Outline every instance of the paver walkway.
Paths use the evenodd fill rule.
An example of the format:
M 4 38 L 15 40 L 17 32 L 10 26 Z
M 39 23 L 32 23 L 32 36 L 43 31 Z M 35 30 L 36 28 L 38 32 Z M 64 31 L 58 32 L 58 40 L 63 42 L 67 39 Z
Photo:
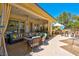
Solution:
M 58 35 L 47 42 L 50 44 L 46 45 L 43 45 L 40 47 L 44 50 L 38 52 L 34 52 L 33 51 L 32 56 L 76 56 L 71 53 L 67 51 L 60 47 L 60 46 L 67 45 L 67 44 L 60 41 L 61 40 L 68 39 L 68 37 L 60 36 L 62 35 Z

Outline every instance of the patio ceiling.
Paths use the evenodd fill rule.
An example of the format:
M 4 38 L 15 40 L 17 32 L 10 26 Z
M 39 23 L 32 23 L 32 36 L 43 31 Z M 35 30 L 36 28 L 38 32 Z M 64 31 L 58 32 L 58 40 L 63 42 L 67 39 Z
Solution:
M 16 7 L 12 6 L 10 18 L 20 19 L 24 20 L 28 18 L 27 17 L 28 15 L 31 19 L 29 20 L 34 20 L 39 23 L 46 24 L 48 21 L 47 20 L 43 20 L 43 19 L 32 14 L 28 12 L 26 12 Z M 39 22 L 38 21 L 39 19 Z
M 31 3 L 26 3 L 28 4 L 22 3 L 24 4 L 20 3 L 22 4 L 11 4 L 11 5 L 16 7 L 20 9 L 19 10 L 17 9 L 16 11 L 12 11 L 12 13 L 17 12 L 16 15 L 17 13 L 25 16 L 27 16 L 28 15 L 35 18 L 42 19 L 53 22 L 56 21 L 44 11 L 35 4 Z M 21 11 L 22 9 L 22 13 Z
M 31 14 L 28 12 L 26 12 L 20 9 L 13 6 L 12 5 L 11 14 L 15 15 L 19 15 L 23 17 L 23 16 L 26 17 L 28 16 L 34 19 L 41 19 L 43 18 L 37 17 L 36 16 Z

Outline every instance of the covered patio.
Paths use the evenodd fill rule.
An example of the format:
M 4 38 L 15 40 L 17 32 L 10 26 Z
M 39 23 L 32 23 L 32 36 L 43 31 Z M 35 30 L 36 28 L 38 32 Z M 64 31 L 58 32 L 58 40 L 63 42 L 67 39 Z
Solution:
M 9 51 L 7 50 L 6 45 L 8 48 L 8 46 L 7 42 L 14 43 L 12 42 L 18 41 L 27 37 L 24 37 L 29 33 L 35 33 L 33 32 L 39 33 L 43 32 L 48 34 L 48 36 L 51 36 L 52 34 L 52 25 L 51 27 L 52 22 L 56 21 L 55 20 L 43 10 L 36 4 L 1 4 L 0 6 L 2 6 L 2 10 L 1 13 L 2 11 L 1 17 L 1 21 L 2 19 L 1 24 L 5 27 L 1 29 L 0 28 L 1 32 L 1 46 L 2 46 L 4 51 L 3 55 L 8 55 Z M 13 38 L 11 42 L 11 40 L 12 39 L 8 40 L 6 35 L 10 33 L 14 33 L 10 35 L 15 38 Z

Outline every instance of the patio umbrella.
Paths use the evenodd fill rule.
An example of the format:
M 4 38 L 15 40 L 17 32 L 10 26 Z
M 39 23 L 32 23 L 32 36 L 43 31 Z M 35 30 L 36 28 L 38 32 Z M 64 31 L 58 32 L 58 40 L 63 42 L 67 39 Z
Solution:
M 52 26 L 59 26 L 59 27 L 63 25 L 60 25 L 62 24 L 56 23 Z
M 62 30 L 64 30 L 65 26 L 63 25 L 61 25 L 60 28 Z

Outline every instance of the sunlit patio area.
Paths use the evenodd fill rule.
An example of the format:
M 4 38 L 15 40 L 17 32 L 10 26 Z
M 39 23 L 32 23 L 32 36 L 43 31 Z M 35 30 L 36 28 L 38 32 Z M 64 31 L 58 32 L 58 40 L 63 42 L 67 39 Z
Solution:
M 58 35 L 53 38 L 50 39 L 52 40 L 49 40 L 47 45 L 43 45 L 41 46 L 35 50 L 37 52 L 32 52 L 28 55 L 33 56 L 78 56 L 79 54 L 79 50 L 78 52 L 79 46 L 77 45 L 79 45 L 78 41 L 75 41 L 75 43 L 76 44 L 72 45 L 73 39 L 71 37 L 67 37 L 59 35 Z M 53 42 L 53 43 L 52 44 L 52 42 Z
M 69 39 L 69 37 L 65 37 L 60 35 L 55 36 L 54 38 L 50 38 L 52 39 L 48 41 L 48 45 L 44 45 L 40 46 L 39 50 L 40 49 L 43 49 L 41 51 L 37 52 L 31 52 L 30 54 L 34 56 L 76 56 L 74 54 L 62 48 L 61 46 L 68 45 L 67 43 L 61 42 L 61 40 L 65 40 Z M 70 48 L 73 49 L 71 44 Z M 52 44 L 52 42 L 53 42 L 53 43 Z

